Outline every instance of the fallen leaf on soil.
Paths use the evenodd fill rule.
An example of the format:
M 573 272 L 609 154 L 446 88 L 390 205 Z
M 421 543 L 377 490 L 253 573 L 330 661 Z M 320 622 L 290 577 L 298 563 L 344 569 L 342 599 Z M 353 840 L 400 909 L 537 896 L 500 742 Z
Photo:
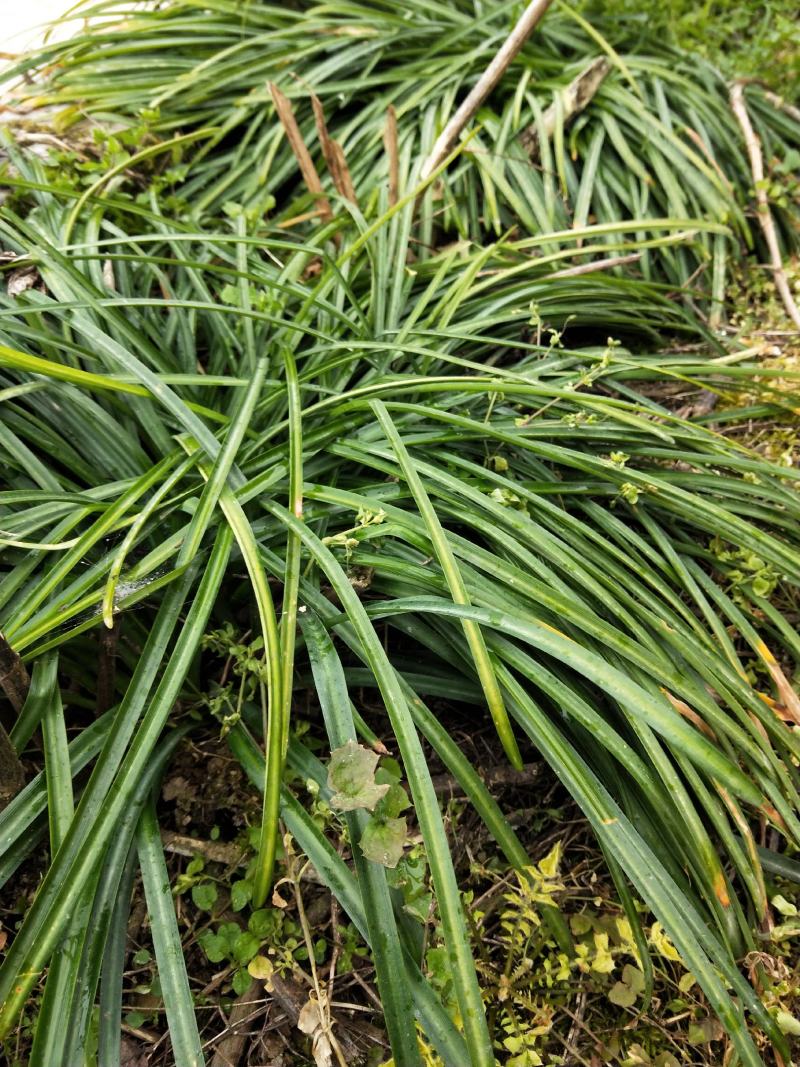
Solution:
M 321 1007 L 318 1001 L 313 998 L 309 998 L 302 1008 L 298 1018 L 297 1025 L 300 1030 L 311 1037 L 312 1043 L 312 1054 L 317 1067 L 332 1067 L 332 1048 L 330 1040 L 325 1030 L 325 1024 Z
M 37 286 L 41 281 L 38 270 L 32 266 L 24 266 L 11 271 L 8 277 L 7 286 L 7 292 L 9 297 L 16 297 L 27 290 Z

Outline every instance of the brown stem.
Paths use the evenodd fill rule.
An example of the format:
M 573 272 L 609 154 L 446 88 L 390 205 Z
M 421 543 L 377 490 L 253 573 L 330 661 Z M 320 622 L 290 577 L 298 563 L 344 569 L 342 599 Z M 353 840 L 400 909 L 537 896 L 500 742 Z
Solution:
M 27 671 L 19 656 L 1 633 L 0 635 L 0 686 L 17 714 L 21 711 L 26 699 L 30 683 L 30 679 Z
M 800 310 L 794 300 L 782 262 L 774 221 L 771 215 L 767 193 L 764 187 L 764 169 L 761 143 L 752 126 L 745 102 L 743 86 L 741 82 L 734 82 L 730 89 L 730 101 L 733 112 L 742 130 L 749 157 L 758 209 L 758 218 L 768 249 L 776 288 L 783 302 L 786 311 L 793 323 L 800 329 Z
M 396 113 L 394 106 L 389 104 L 387 111 L 387 119 L 383 137 L 388 159 L 389 179 L 388 199 L 390 208 L 399 201 L 399 168 L 398 139 Z
M 430 176 L 454 148 L 462 131 L 497 84 L 551 4 L 552 0 L 532 0 L 495 56 L 436 141 L 422 168 L 421 177 L 423 181 Z

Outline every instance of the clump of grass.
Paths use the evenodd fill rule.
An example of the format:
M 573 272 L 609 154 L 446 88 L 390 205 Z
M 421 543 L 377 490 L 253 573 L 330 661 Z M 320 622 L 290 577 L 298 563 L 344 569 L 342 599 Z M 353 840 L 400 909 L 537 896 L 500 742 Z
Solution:
M 581 807 L 606 858 L 637 943 L 645 943 L 632 891 L 654 912 L 747 1066 L 762 1062 L 746 1020 L 785 1052 L 782 1030 L 738 965 L 771 915 L 761 864 L 781 862 L 762 843 L 800 845 L 796 695 L 786 675 L 799 650 L 789 619 L 754 581 L 715 582 L 722 560 L 710 539 L 758 557 L 793 601 L 800 576 L 796 471 L 673 409 L 657 391 L 671 384 L 718 394 L 758 382 L 759 366 L 718 352 L 696 300 L 720 317 L 726 264 L 738 238 L 750 241 L 743 156 L 714 71 L 692 80 L 660 60 L 623 59 L 574 130 L 575 162 L 557 128 L 539 169 L 503 150 L 523 122 L 542 113 L 531 78 L 591 59 L 585 30 L 559 15 L 523 56 L 468 146 L 423 183 L 418 175 L 442 114 L 507 29 L 504 13 L 421 7 L 418 25 L 375 4 L 297 12 L 266 3 L 241 13 L 175 3 L 45 51 L 29 65 L 55 64 L 34 96 L 39 104 L 82 105 L 106 126 L 144 121 L 150 141 L 140 150 L 104 134 L 99 172 L 79 144 L 53 162 L 7 138 L 4 181 L 13 192 L 0 223 L 17 281 L 0 307 L 0 383 L 4 404 L 0 620 L 6 641 L 31 667 L 31 691 L 9 736 L 21 754 L 41 728 L 44 770 L 0 815 L 3 873 L 11 878 L 33 840 L 50 839 L 49 869 L 0 970 L 0 1032 L 7 1034 L 51 959 L 34 1042 L 42 1063 L 85 1049 L 99 989 L 99 1062 L 117 1059 L 123 958 L 118 950 L 134 864 L 142 867 L 175 1063 L 201 1063 L 202 1049 L 168 900 L 151 792 L 187 722 L 179 701 L 204 686 L 204 635 L 236 616 L 257 640 L 254 682 L 227 727 L 233 752 L 265 799 L 251 899 L 262 905 L 273 881 L 280 817 L 372 950 L 395 1063 L 421 1063 L 414 1019 L 446 1064 L 494 1064 L 494 1054 L 450 847 L 422 738 L 455 776 L 513 868 L 529 866 L 525 847 L 425 697 L 451 690 L 494 725 L 510 758 L 539 752 Z M 346 819 L 353 853 L 347 863 L 284 781 L 286 763 L 328 790 L 327 770 L 292 731 L 292 697 L 308 669 L 331 753 L 377 742 L 372 727 L 350 707 L 354 684 L 377 690 L 426 852 L 453 988 L 449 1005 L 427 979 L 377 849 L 358 847 L 399 820 L 404 807 L 355 805 Z M 285 108 L 278 118 L 264 87 L 291 60 L 297 79 L 291 90 L 300 139 L 314 148 L 312 86 L 345 158 L 355 202 L 330 179 L 316 186 Z M 125 632 L 108 705 L 92 723 L 95 645 L 101 626 Z M 641 273 L 557 271 L 563 260 L 596 261 L 612 252 L 635 254 Z M 709 345 L 712 356 L 654 350 L 659 337 L 680 335 Z M 787 126 L 761 102 L 760 121 L 776 145 Z M 545 909 L 554 939 L 571 944 L 563 915 Z M 396 110 L 397 152 L 383 138 L 389 104 Z M 705 293 L 689 288 L 704 264 L 714 276 Z M 690 112 L 700 143 L 682 133 Z M 639 156 L 628 139 L 647 134 Z M 433 27 L 443 43 L 428 56 Z

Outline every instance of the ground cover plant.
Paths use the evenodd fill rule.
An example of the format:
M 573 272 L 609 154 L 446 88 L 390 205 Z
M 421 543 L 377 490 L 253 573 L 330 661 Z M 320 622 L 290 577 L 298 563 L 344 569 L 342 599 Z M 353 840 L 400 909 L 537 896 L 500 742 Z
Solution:
M 444 155 L 436 138 L 501 48 L 522 10 L 517 5 L 201 3 L 85 5 L 100 22 L 10 69 L 27 73 L 2 132 L 4 201 L 0 221 L 7 290 L 0 303 L 0 439 L 6 475 L 0 496 L 2 684 L 12 710 L 1 738 L 8 801 L 0 815 L 0 870 L 14 898 L 0 983 L 0 1035 L 32 1063 L 119 1063 L 131 966 L 149 972 L 147 1009 L 165 1015 L 169 1063 L 203 1064 L 213 1024 L 199 1021 L 219 984 L 247 1005 L 265 981 L 275 997 L 298 965 L 311 981 L 295 1018 L 317 1065 L 354 1059 L 323 976 L 374 968 L 372 1053 L 397 1065 L 567 1062 L 579 1028 L 561 1035 L 552 1010 L 565 983 L 631 1014 L 604 1046 L 608 1061 L 671 1064 L 642 1022 L 654 998 L 681 1000 L 697 1041 L 733 1064 L 789 1063 L 795 989 L 788 978 L 799 840 L 797 655 L 798 515 L 791 258 L 797 251 L 797 109 L 756 84 L 736 89 L 767 167 L 760 183 L 726 82 L 712 63 L 645 36 L 626 52 L 615 19 L 554 5 Z M 521 831 L 502 790 L 484 780 L 481 751 L 536 811 L 539 761 L 549 766 L 559 805 L 581 813 L 599 851 L 597 901 L 568 897 L 564 856 Z M 216 738 L 215 765 L 232 768 L 203 847 L 176 873 L 176 832 L 162 800 L 205 802 L 203 784 L 173 770 Z M 775 249 L 788 263 L 778 321 L 766 336 L 731 317 L 727 297 Z M 311 871 L 342 917 L 316 938 L 303 900 Z M 133 888 L 144 893 L 152 946 L 128 952 Z M 484 844 L 466 861 L 457 840 L 464 817 Z M 198 996 L 193 968 L 223 965 Z

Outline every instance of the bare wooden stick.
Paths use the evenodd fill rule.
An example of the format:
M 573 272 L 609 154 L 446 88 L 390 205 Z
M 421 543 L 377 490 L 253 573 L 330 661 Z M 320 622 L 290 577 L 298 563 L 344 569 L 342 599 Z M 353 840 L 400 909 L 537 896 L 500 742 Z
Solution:
M 560 91 L 563 121 L 565 126 L 584 109 L 594 97 L 611 68 L 611 62 L 606 56 L 596 58 L 571 81 L 567 87 Z M 537 159 L 540 151 L 538 126 L 534 123 L 525 129 L 520 136 L 520 142 L 533 161 Z M 545 136 L 549 138 L 555 131 L 558 113 L 555 101 L 545 111 L 542 117 Z
M 270 91 L 280 120 L 297 161 L 307 188 L 317 198 L 321 216 L 325 219 L 330 219 L 332 215 L 330 204 L 324 194 L 319 176 L 303 139 L 290 102 L 274 83 L 270 83 Z
M 780 96 L 770 91 L 765 91 L 763 96 L 777 109 L 782 110 L 796 122 L 800 122 L 800 108 L 794 106 L 789 103 Z
M 732 110 L 740 125 L 748 152 L 756 196 L 759 222 L 767 244 L 776 288 L 782 300 L 787 313 L 797 328 L 800 329 L 800 310 L 794 300 L 783 265 L 774 223 L 770 210 L 768 198 L 764 185 L 764 167 L 760 140 L 752 127 L 746 105 L 742 82 L 734 82 L 730 88 L 730 99 Z
M 268 1005 L 262 982 L 253 978 L 248 989 L 233 1002 L 228 1019 L 228 1026 L 216 1046 L 210 1067 L 236 1067 L 240 1062 L 249 1037 L 247 1025 L 267 1011 Z
M 384 145 L 387 153 L 389 176 L 388 198 L 390 208 L 398 202 L 399 196 L 399 162 L 396 112 L 393 105 L 389 105 L 387 111 L 387 117 L 383 135 Z
M 1 633 L 0 635 L 0 690 L 4 693 L 15 712 L 19 714 L 23 708 L 30 684 L 29 674 L 19 656 Z M 1 722 L 0 725 L 0 810 L 4 809 L 11 799 L 21 790 L 25 783 L 25 774 L 17 752 Z
M 18 654 L 0 632 L 0 686 L 17 714 L 21 711 L 26 699 L 30 685 L 30 679 L 26 668 Z
M 494 88 L 533 30 L 549 8 L 553 0 L 532 0 L 527 7 L 502 46 L 436 141 L 422 168 L 421 177 L 423 181 L 430 176 L 454 148 L 462 131 Z
M 628 265 L 641 260 L 642 252 L 637 252 L 593 261 L 557 271 L 552 273 L 546 277 L 553 279 L 579 276 L 620 266 Z
M 169 830 L 163 830 L 161 835 L 164 850 L 176 854 L 191 857 L 199 854 L 208 860 L 232 867 L 243 865 L 244 851 L 231 843 L 208 841 L 179 834 Z
M 0 723 L 0 812 L 4 809 L 11 800 L 25 786 L 25 773 L 16 750 L 9 737 L 4 727 Z

